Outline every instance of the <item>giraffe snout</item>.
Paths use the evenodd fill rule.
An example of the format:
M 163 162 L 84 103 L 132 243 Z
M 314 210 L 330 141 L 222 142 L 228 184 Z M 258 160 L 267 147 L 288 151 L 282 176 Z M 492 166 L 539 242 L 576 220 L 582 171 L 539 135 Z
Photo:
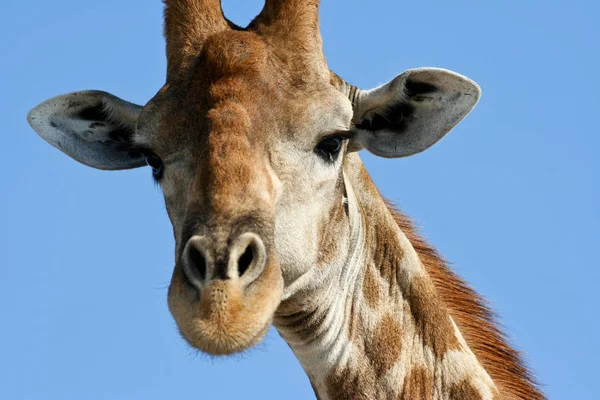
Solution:
M 180 261 L 176 266 L 169 290 L 169 308 L 175 319 L 182 335 L 191 345 L 205 352 L 215 355 L 229 354 L 242 351 L 258 343 L 267 332 L 283 294 L 283 279 L 277 257 L 268 252 L 269 247 L 257 233 L 246 232 L 230 240 L 222 237 L 220 241 L 214 237 L 194 235 L 186 242 L 180 257 Z

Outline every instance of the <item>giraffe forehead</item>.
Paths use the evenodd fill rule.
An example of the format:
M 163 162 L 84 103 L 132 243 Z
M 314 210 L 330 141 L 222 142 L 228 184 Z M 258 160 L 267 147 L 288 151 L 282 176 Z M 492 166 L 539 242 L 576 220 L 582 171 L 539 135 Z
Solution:
M 198 148 L 201 142 L 205 142 L 207 137 L 213 136 L 220 141 L 249 134 L 253 135 L 253 142 L 273 130 L 276 120 L 273 105 L 279 98 L 277 92 L 268 84 L 255 76 L 246 74 L 234 74 L 216 78 L 212 81 L 200 76 L 167 84 L 145 107 L 138 122 L 137 141 L 150 144 L 151 148 L 158 148 L 166 153 L 178 152 L 185 148 Z
M 196 63 L 202 69 L 204 74 L 208 74 L 213 77 L 244 73 L 259 73 L 267 67 L 268 55 L 269 51 L 265 43 L 259 36 L 252 32 L 248 31 L 226 31 L 219 34 L 211 36 L 203 45 L 203 49 L 199 54 Z
M 191 63 L 176 78 L 168 82 L 148 104 L 137 125 L 151 128 L 157 125 L 158 129 L 146 134 L 158 146 L 169 147 L 179 147 L 211 132 L 215 127 L 225 134 L 224 124 L 230 124 L 231 132 L 251 131 L 255 141 L 263 142 L 278 134 L 298 139 L 321 130 L 328 131 L 346 128 L 352 118 L 352 108 L 347 98 L 331 85 L 313 72 L 308 66 L 292 62 L 278 49 L 274 49 L 255 33 L 247 31 L 227 31 L 209 37 Z M 239 120 L 234 127 L 230 122 L 235 119 Z M 144 129 L 137 136 L 143 138 Z M 232 104 L 237 104 L 237 110 L 233 109 Z

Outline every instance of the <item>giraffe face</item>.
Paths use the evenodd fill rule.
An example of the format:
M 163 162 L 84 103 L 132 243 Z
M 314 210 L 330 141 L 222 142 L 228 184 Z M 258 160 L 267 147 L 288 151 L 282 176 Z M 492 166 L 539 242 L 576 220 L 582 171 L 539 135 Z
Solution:
M 320 246 L 320 232 L 334 204 L 342 204 L 341 166 L 347 146 L 352 116 L 352 104 L 330 81 L 311 70 L 296 67 L 292 70 L 278 61 L 281 57 L 256 35 L 248 32 L 227 31 L 209 38 L 198 56 L 177 79 L 165 85 L 140 113 L 131 146 L 145 157 L 162 189 L 176 239 L 176 264 L 169 292 L 169 306 L 183 335 L 190 344 L 211 354 L 226 354 L 243 350 L 259 341 L 268 329 L 285 288 L 318 261 Z

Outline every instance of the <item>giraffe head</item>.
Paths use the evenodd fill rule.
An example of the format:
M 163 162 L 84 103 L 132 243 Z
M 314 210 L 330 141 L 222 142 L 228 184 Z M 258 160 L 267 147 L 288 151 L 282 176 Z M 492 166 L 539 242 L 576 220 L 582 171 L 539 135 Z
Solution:
M 318 23 L 318 1 L 268 0 L 262 13 L 244 30 L 225 19 L 218 0 L 166 0 L 165 24 L 168 64 L 166 83 L 143 108 L 104 92 L 84 91 L 55 97 L 35 107 L 27 117 L 31 125 L 45 140 L 79 162 L 95 168 L 110 170 L 134 168 L 148 164 L 162 189 L 176 240 L 176 263 L 169 291 L 169 307 L 183 336 L 192 345 L 211 354 L 226 354 L 244 350 L 258 342 L 265 334 L 287 288 L 297 283 L 306 272 L 324 263 L 322 254 L 335 252 L 335 241 L 328 241 L 328 249 L 322 248 L 329 231 L 344 224 L 344 160 L 348 153 L 364 148 L 383 157 L 404 157 L 423 151 L 438 141 L 474 107 L 480 90 L 472 81 L 450 71 L 428 68 L 407 71 L 379 88 L 363 92 L 347 84 L 328 69 L 323 53 Z

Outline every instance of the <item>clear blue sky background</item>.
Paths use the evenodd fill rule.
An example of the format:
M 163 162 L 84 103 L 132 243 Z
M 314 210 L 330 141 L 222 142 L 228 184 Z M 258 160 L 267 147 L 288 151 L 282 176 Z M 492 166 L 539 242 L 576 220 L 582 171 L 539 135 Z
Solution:
M 406 69 L 422 66 L 446 67 L 465 74 L 482 85 L 484 96 L 475 111 L 441 143 L 423 154 L 404 160 L 382 160 L 365 154 L 366 164 L 383 192 L 417 220 L 424 233 L 455 265 L 455 269 L 491 301 L 503 324 L 552 399 L 598 399 L 599 318 L 598 299 L 600 231 L 599 204 L 600 90 L 599 25 L 600 6 L 595 1 L 401 1 L 323 0 L 321 28 L 330 67 L 351 82 L 366 89 L 384 82 Z M 258 349 L 237 358 L 211 359 L 197 354 L 180 339 L 165 301 L 173 263 L 173 238 L 161 195 L 152 183 L 148 168 L 125 172 L 100 172 L 76 163 L 42 141 L 26 124 L 26 111 L 48 97 L 80 89 L 102 89 L 143 105 L 164 82 L 165 66 L 161 2 L 157 0 L 2 0 L 0 7 L 0 62 L 3 182 L 0 199 L 0 399 L 302 399 L 313 398 L 309 382 L 291 352 L 274 330 Z M 244 25 L 263 7 L 260 0 L 224 0 L 227 16 Z

